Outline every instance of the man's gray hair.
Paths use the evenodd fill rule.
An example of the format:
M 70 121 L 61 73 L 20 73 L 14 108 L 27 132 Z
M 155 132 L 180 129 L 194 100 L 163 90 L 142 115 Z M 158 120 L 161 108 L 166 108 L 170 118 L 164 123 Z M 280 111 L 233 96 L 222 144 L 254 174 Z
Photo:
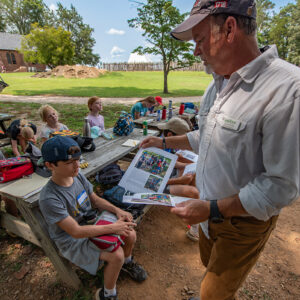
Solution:
M 242 30 L 243 30 L 246 35 L 253 35 L 256 33 L 257 25 L 256 20 L 252 18 L 247 17 L 238 15 L 226 14 L 221 13 L 223 14 L 218 14 L 210 15 L 213 17 L 215 24 L 221 27 L 222 26 L 223 26 L 227 18 L 231 16 L 235 18 L 237 22 L 238 27 Z

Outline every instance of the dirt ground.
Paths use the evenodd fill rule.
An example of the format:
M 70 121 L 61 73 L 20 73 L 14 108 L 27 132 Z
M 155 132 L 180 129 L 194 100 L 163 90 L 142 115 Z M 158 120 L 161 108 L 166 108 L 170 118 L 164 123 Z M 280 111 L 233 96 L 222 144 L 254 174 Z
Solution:
M 143 264 L 149 275 L 148 279 L 142 284 L 137 284 L 123 275 L 118 279 L 119 300 L 185 300 L 192 296 L 197 296 L 200 282 L 204 269 L 200 261 L 197 243 L 191 241 L 185 237 L 186 226 L 175 216 L 169 213 L 168 208 L 152 207 L 138 226 L 138 240 L 134 251 L 135 259 Z M 0 300 L 7 300 L 17 299 L 34 300 L 42 299 L 46 300 L 67 299 L 82 300 L 93 299 L 95 290 L 101 281 L 101 276 L 91 276 L 84 272 L 77 269 L 84 286 L 80 291 L 76 292 L 61 283 L 51 263 L 41 249 L 19 238 L 11 238 L 1 229 L 0 234 Z M 256 299 L 267 300 L 273 299 L 280 300 L 296 300 L 300 298 L 300 200 L 282 211 L 277 226 L 270 239 L 262 255 L 238 293 L 240 300 Z

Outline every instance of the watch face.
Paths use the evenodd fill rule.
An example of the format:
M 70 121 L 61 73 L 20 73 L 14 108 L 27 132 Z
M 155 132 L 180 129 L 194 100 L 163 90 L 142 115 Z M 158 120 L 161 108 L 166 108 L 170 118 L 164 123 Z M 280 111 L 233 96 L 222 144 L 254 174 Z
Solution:
M 222 223 L 224 220 L 225 219 L 217 217 L 213 217 L 210 219 L 212 223 Z

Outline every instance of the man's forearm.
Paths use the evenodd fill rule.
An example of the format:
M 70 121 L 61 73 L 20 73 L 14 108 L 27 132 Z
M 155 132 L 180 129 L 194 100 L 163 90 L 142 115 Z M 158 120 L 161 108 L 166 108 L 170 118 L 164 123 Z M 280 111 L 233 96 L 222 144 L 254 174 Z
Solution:
M 175 136 L 167 137 L 165 138 L 166 144 L 166 148 L 179 149 L 193 150 L 192 149 L 188 139 L 186 135 L 182 135 L 180 136 Z

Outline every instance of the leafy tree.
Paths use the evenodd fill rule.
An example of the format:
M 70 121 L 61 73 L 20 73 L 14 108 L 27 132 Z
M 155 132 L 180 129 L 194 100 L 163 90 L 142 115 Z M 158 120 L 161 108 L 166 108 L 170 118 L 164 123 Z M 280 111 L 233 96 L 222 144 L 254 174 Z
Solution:
M 278 14 L 275 14 L 270 25 L 270 28 L 268 33 L 269 39 L 269 43 L 272 44 L 276 44 L 277 46 L 278 51 L 279 55 L 282 59 L 287 59 L 288 55 L 289 47 L 290 25 L 290 21 L 292 14 L 293 10 L 295 9 L 295 5 L 291 4 L 288 4 L 288 5 L 282 8 Z
M 46 27 L 40 28 L 37 24 L 33 24 L 31 32 L 22 39 L 20 52 L 22 52 L 24 56 L 25 61 L 36 63 L 47 64 L 51 69 L 59 65 L 72 64 L 74 56 L 74 48 L 75 48 L 71 39 L 71 33 L 61 28 L 62 27 L 57 28 L 45 26 Z
M 78 13 L 73 5 L 71 5 L 70 9 L 65 8 L 61 3 L 57 3 L 58 7 L 53 22 L 56 26 L 60 26 L 71 33 L 71 39 L 75 46 L 75 50 L 74 63 L 78 64 L 97 65 L 100 59 L 99 55 L 93 53 L 92 49 L 95 44 L 95 39 L 91 37 L 94 30 L 88 25 L 83 23 L 83 19 Z
M 300 0 L 297 0 L 297 1 L 292 10 L 290 21 L 290 25 L 288 31 L 289 38 L 288 39 L 288 47 L 289 51 L 288 56 L 288 61 L 297 65 L 300 66 Z
M 198 59 L 193 56 L 192 51 L 193 43 L 184 43 L 171 38 L 170 31 L 182 22 L 183 22 L 187 14 L 181 14 L 177 8 L 173 6 L 171 0 L 147 0 L 146 4 L 145 2 L 130 1 L 138 4 L 137 11 L 139 15 L 135 18 L 128 20 L 129 26 L 133 28 L 139 28 L 144 31 L 142 35 L 145 36 L 149 46 L 144 47 L 140 46 L 132 51 L 141 54 L 148 54 L 161 55 L 163 64 L 164 74 L 164 93 L 168 93 L 168 82 L 167 80 L 169 72 L 177 68 L 181 68 L 192 65 Z M 178 67 L 174 68 L 170 64 L 177 61 Z
M 264 46 L 268 44 L 269 44 L 269 35 L 270 27 L 272 19 L 271 13 L 275 6 L 276 5 L 269 0 L 258 0 L 256 1 L 257 11 L 257 35 L 259 46 Z
M 3 20 L 9 29 L 10 32 L 16 32 L 22 35 L 29 34 L 31 28 L 31 24 L 36 23 L 41 27 L 45 25 L 46 16 L 49 10 L 42 0 L 0 0 L 0 6 Z

